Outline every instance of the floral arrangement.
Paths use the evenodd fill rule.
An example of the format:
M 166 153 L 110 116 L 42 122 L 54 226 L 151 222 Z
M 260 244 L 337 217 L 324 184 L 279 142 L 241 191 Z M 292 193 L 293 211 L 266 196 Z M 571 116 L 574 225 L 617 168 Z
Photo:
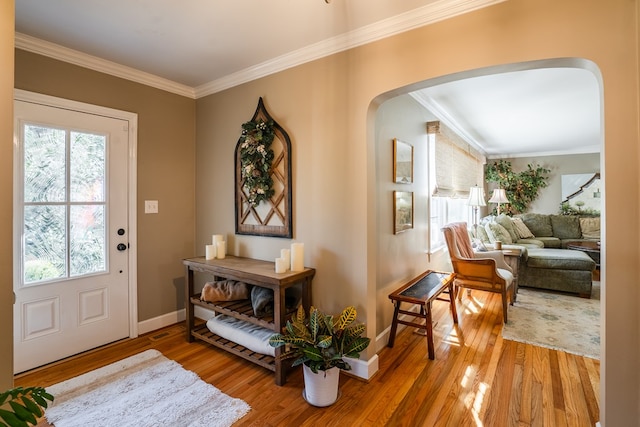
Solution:
M 274 155 L 271 145 L 275 136 L 273 121 L 266 121 L 261 120 L 245 122 L 242 126 L 242 135 L 240 139 L 240 162 L 243 187 L 247 194 L 249 204 L 254 207 L 260 204 L 261 201 L 268 200 L 274 195 L 273 182 L 270 172 Z

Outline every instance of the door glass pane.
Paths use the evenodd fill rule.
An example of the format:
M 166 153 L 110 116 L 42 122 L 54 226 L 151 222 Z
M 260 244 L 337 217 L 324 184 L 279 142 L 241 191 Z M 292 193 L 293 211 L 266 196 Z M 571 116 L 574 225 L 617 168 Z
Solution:
M 66 177 L 65 160 L 66 156 L 65 147 L 65 131 L 62 130 L 31 125 L 24 125 L 24 202 L 62 202 L 66 200 Z
M 105 232 L 104 209 L 104 205 L 72 205 L 70 210 L 70 277 L 106 271 L 106 266 Z
M 66 277 L 66 206 L 60 205 L 52 206 L 24 206 L 24 280 L 25 284 Z
M 70 200 L 73 202 L 100 202 L 104 201 L 105 193 L 105 160 L 106 140 L 105 136 L 75 132 L 70 132 L 70 139 L 71 144 L 70 151 Z

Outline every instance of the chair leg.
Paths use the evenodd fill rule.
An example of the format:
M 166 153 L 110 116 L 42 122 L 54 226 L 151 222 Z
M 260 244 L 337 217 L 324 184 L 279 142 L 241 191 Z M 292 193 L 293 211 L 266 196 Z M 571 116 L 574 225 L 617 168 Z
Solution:
M 501 293 L 502 297 L 502 305 L 504 322 L 506 325 L 507 321 L 507 311 L 508 307 L 507 298 L 507 292 L 506 290 Z

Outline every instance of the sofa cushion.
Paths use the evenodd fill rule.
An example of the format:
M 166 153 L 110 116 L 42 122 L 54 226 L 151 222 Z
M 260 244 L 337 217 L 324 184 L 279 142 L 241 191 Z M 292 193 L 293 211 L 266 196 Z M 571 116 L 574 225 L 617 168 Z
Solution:
M 550 215 L 541 214 L 533 213 L 526 213 L 520 215 L 520 217 L 530 231 L 537 237 L 553 237 L 553 229 L 551 223 Z
M 519 237 L 515 230 L 511 217 L 505 214 L 501 214 L 496 217 L 495 222 L 503 226 L 507 231 L 511 237 L 512 242 L 515 242 Z
M 528 239 L 535 238 L 535 236 L 528 228 L 524 223 L 520 217 L 513 217 L 512 222 L 516 233 L 520 239 Z
M 556 237 L 536 237 L 535 241 L 536 240 L 542 242 L 545 248 L 562 248 L 562 240 Z
M 509 233 L 501 224 L 495 223 L 490 222 L 486 224 L 485 229 L 489 238 L 489 242 L 493 243 L 497 241 L 501 241 L 502 243 L 509 244 L 513 243 L 513 242 Z
M 593 271 L 595 268 L 595 262 L 585 253 L 577 250 L 559 249 L 551 249 L 546 248 L 542 249 L 528 249 L 528 253 L 527 268 L 561 269 L 562 270 L 578 270 Z
M 565 215 L 550 215 L 551 223 L 553 230 L 553 236 L 562 239 L 578 239 L 582 238 L 582 233 L 580 226 L 579 218 L 577 216 Z
M 585 217 L 579 219 L 579 221 L 583 239 L 600 239 L 600 217 Z

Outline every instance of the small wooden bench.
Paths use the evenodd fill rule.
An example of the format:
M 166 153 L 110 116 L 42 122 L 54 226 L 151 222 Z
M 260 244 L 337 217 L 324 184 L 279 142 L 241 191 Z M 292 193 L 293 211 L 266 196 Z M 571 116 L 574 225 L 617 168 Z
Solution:
M 437 272 L 428 270 L 410 281 L 389 295 L 390 300 L 394 303 L 394 315 L 387 347 L 393 347 L 398 323 L 426 330 L 429 359 L 434 360 L 435 356 L 433 337 L 433 327 L 431 303 L 435 300 L 449 301 L 454 323 L 458 323 L 453 284 L 454 273 Z M 400 308 L 402 303 L 416 304 L 420 306 L 420 313 Z M 415 319 L 411 321 L 399 319 L 400 313 L 411 316 Z M 424 319 L 424 324 L 416 323 L 417 319 Z M 448 298 L 442 298 L 442 294 L 448 294 Z

